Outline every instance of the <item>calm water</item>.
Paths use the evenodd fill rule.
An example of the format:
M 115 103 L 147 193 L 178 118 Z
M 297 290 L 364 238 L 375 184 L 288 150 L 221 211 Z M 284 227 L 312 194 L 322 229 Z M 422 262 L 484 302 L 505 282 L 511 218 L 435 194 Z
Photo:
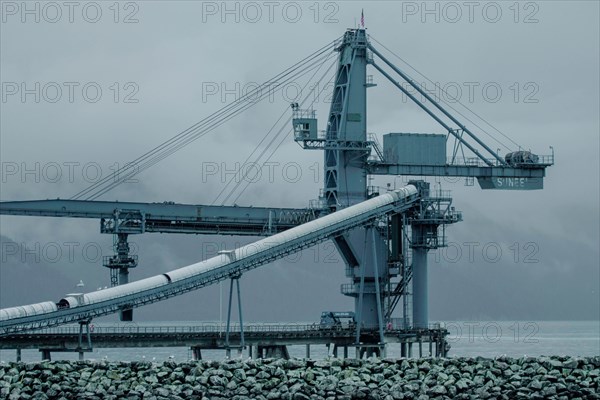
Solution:
M 513 357 L 549 355 L 600 356 L 600 321 L 578 321 L 572 322 L 546 321 L 536 322 L 516 321 L 480 322 L 446 322 L 446 326 L 450 333 L 449 341 L 452 347 L 448 356 L 455 357 L 473 357 L 477 356 L 490 357 L 505 355 Z M 126 348 L 124 349 L 98 349 L 84 355 L 86 359 L 117 361 L 145 360 L 158 362 L 170 359 L 177 361 L 185 361 L 191 359 L 191 352 L 186 348 Z M 214 359 L 219 360 L 225 358 L 225 352 L 220 350 L 202 350 L 203 359 Z M 23 350 L 22 360 L 26 362 L 40 361 L 41 356 L 38 350 Z M 324 358 L 328 356 L 326 346 L 311 346 L 311 358 Z M 305 356 L 305 346 L 289 346 L 290 356 L 301 358 Z M 52 353 L 53 360 L 67 359 L 76 360 L 78 356 L 76 353 Z M 399 345 L 390 344 L 387 351 L 388 358 L 400 357 Z M 15 351 L 0 351 L 0 361 L 15 361 Z M 178 323 L 168 322 L 163 325 L 191 325 L 191 323 Z M 139 326 L 150 325 L 156 327 L 157 323 L 140 324 Z M 349 355 L 353 356 L 353 349 L 349 349 Z M 415 347 L 412 353 L 416 355 L 418 351 Z M 424 345 L 423 352 L 427 352 L 428 348 Z M 244 353 L 244 358 L 249 354 Z

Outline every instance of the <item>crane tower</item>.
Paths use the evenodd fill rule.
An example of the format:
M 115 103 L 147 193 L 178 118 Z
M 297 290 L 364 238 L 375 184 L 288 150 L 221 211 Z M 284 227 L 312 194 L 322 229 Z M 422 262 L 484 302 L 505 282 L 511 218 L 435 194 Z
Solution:
M 528 152 L 516 152 L 502 159 L 372 46 L 365 29 L 348 29 L 335 49 L 339 54 L 331 104 L 325 131 L 318 131 L 316 116 L 314 110 L 300 110 L 296 104 L 292 105 L 294 136 L 303 149 L 324 150 L 324 184 L 321 201 L 328 210 L 333 211 L 359 203 L 377 192 L 368 185 L 368 175 L 457 176 L 464 176 L 471 179 L 477 178 L 482 188 L 540 189 L 545 168 L 553 163 L 551 159 L 542 159 Z M 383 327 L 389 323 L 395 307 L 402 298 L 404 326 L 419 330 L 429 328 L 428 305 L 428 274 L 427 257 L 428 251 L 445 245 L 445 226 L 460 221 L 463 215 L 451 206 L 452 200 L 447 192 L 430 190 L 428 182 L 413 182 L 424 196 L 419 206 L 411 212 L 390 217 L 378 224 L 358 228 L 333 240 L 345 263 L 351 283 L 342 285 L 342 294 L 355 297 L 355 312 L 358 325 L 357 342 L 361 341 L 360 332 L 361 326 L 380 329 L 383 344 Z M 384 136 L 383 151 L 375 135 L 367 135 L 367 90 L 375 85 L 367 70 L 367 66 L 372 66 L 393 83 L 447 130 L 447 135 L 392 133 Z M 391 75 L 375 62 L 374 54 L 425 97 L 438 110 L 437 114 L 393 79 Z M 455 140 L 454 158 L 448 163 L 446 155 L 447 140 L 452 136 Z M 456 155 L 465 148 L 476 156 L 461 165 Z M 491 152 L 492 160 L 484 157 L 481 152 L 466 140 L 465 136 L 470 138 L 486 151 Z M 455 130 L 442 120 L 440 113 L 459 126 Z

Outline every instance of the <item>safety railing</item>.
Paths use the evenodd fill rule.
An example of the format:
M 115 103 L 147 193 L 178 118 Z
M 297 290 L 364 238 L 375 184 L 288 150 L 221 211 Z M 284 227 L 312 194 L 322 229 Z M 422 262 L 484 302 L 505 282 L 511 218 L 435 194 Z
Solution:
M 120 334 L 137 333 L 141 334 L 180 333 L 220 333 L 226 331 L 226 323 L 218 324 L 207 324 L 183 326 L 172 325 L 156 326 L 135 325 L 117 326 L 119 325 L 110 326 L 89 324 L 91 333 L 114 334 Z M 244 332 L 272 332 L 276 333 L 289 332 L 303 332 L 320 328 L 318 324 L 253 324 L 251 325 L 244 325 Z M 36 330 L 33 334 L 79 334 L 79 325 L 75 326 L 66 326 Z M 230 325 L 230 331 L 240 331 L 240 325 L 236 323 Z
M 116 335 L 139 334 L 224 334 L 226 331 L 226 323 L 216 324 L 207 324 L 183 326 L 172 325 L 158 326 L 131 325 L 123 326 L 114 325 L 112 326 L 90 324 L 90 333 L 95 334 Z M 272 333 L 292 333 L 304 334 L 317 333 L 331 331 L 354 331 L 355 325 L 342 324 L 342 326 L 334 325 L 323 325 L 317 322 L 309 324 L 254 324 L 244 325 L 244 333 L 263 333 L 267 334 Z M 78 325 L 43 329 L 30 332 L 23 332 L 24 335 L 30 334 L 39 335 L 79 335 L 80 329 Z M 406 330 L 412 327 L 406 327 L 402 319 L 392 319 L 392 321 L 385 326 L 385 330 Z M 230 326 L 230 332 L 240 332 L 240 325 L 236 323 Z M 378 326 L 368 326 L 363 324 L 360 330 L 377 330 Z M 429 324 L 428 329 L 441 329 L 440 323 L 436 324 Z
M 444 199 L 451 198 L 451 191 L 449 190 L 444 190 L 436 188 L 432 189 L 430 189 L 429 192 L 428 198 L 433 199 Z
M 114 325 L 96 325 L 90 324 L 90 334 L 95 335 L 133 335 L 186 334 L 201 334 L 224 335 L 227 328 L 226 323 L 221 323 L 194 325 L 169 325 L 159 326 L 129 325 L 124 326 Z M 332 333 L 341 333 L 345 332 L 349 334 L 355 332 L 356 323 L 337 325 L 327 325 L 316 322 L 309 324 L 305 323 L 289 324 L 252 324 L 244 325 L 244 334 L 260 333 L 269 334 L 279 334 L 284 333 L 302 335 L 313 335 Z M 414 328 L 408 324 L 401 318 L 392 318 L 384 327 L 384 331 L 395 331 L 436 330 L 445 329 L 442 323 L 431 323 L 425 328 Z M 20 335 L 79 335 L 79 325 L 74 325 L 43 329 L 30 332 L 24 332 Z M 367 325 L 363 323 L 360 331 L 375 331 L 380 328 L 375 325 Z M 236 323 L 230 325 L 230 332 L 235 334 L 240 332 L 240 325 Z
M 311 109 L 294 109 L 293 112 L 293 118 L 296 119 L 315 119 L 316 117 L 316 111 Z
M 500 162 L 494 158 L 486 158 L 487 164 L 483 159 L 476 157 L 469 157 L 465 158 L 459 157 L 447 157 L 447 165 L 461 166 L 484 167 L 489 167 L 490 165 L 497 166 L 501 166 Z M 507 165 L 510 167 L 525 167 L 523 166 L 534 167 L 538 166 L 540 167 L 554 165 L 554 154 L 549 155 L 536 155 L 538 161 L 534 162 L 521 162 Z

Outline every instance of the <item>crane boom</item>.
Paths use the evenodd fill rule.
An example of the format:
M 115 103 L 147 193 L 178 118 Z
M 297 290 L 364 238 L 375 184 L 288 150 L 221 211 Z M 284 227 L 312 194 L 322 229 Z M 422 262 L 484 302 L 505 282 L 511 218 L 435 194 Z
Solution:
M 147 232 L 170 233 L 215 234 L 266 236 L 283 231 L 316 218 L 321 210 L 307 208 L 303 209 L 293 208 L 258 207 L 219 206 L 180 204 L 171 202 L 157 203 L 100 201 L 67 200 L 57 199 L 53 200 L 14 201 L 0 202 L 0 215 L 59 217 L 100 219 L 102 233 L 142 233 Z

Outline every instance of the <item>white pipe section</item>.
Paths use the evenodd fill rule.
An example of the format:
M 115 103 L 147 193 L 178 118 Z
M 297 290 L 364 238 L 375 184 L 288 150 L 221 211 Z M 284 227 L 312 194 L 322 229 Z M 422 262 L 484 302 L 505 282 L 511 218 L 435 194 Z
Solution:
M 164 286 L 166 291 L 173 283 L 188 279 L 198 279 L 215 274 L 230 274 L 242 269 L 245 260 L 251 262 L 259 256 L 286 250 L 286 245 L 290 246 L 292 242 L 302 242 L 304 238 L 308 242 L 325 229 L 339 225 L 342 230 L 345 221 L 350 225 L 357 220 L 368 220 L 377 215 L 390 211 L 389 206 L 418 194 L 417 188 L 411 184 L 405 187 L 376 197 L 290 229 L 280 233 L 206 260 L 159 275 L 130 283 L 77 296 L 66 297 L 57 304 L 61 307 L 72 308 L 110 302 L 126 296 L 137 295 L 143 296 L 144 293 Z M 60 310 L 54 302 L 46 302 L 25 306 L 0 309 L 0 323 L 15 319 L 53 313 Z
M 413 185 L 409 185 L 396 191 L 384 194 L 320 218 L 290 229 L 283 232 L 236 249 L 232 258 L 239 261 L 249 257 L 269 250 L 273 250 L 279 246 L 289 242 L 315 233 L 320 230 L 388 205 L 418 193 L 417 189 Z M 173 283 L 174 282 L 194 276 L 206 273 L 226 266 L 232 262 L 229 257 L 218 256 L 201 262 L 166 273 Z

